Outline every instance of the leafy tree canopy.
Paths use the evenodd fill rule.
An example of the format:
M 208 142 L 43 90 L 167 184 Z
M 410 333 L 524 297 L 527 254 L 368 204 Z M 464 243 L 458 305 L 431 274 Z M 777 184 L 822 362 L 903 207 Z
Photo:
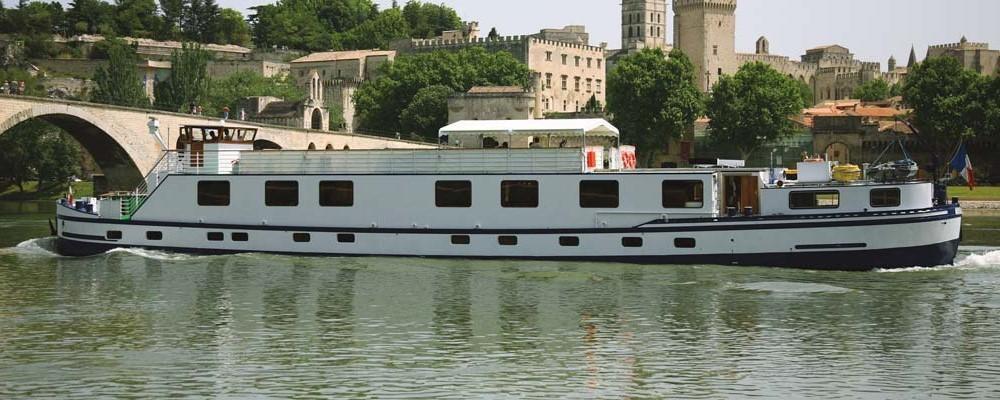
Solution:
M 424 3 L 415 0 L 411 0 L 406 3 L 402 10 L 403 15 L 409 27 L 409 36 L 415 38 L 429 38 L 440 36 L 443 31 L 461 29 L 462 25 L 460 18 L 455 10 L 442 4 Z
M 432 85 L 419 90 L 410 103 L 401 113 L 400 120 L 402 131 L 417 137 L 431 138 L 436 137 L 440 128 L 448 124 L 448 112 L 447 107 L 448 99 L 454 92 L 450 87 L 442 85 Z
M 181 50 L 174 52 L 171 57 L 172 68 L 170 78 L 156 85 L 155 90 L 155 107 L 164 111 L 177 112 L 188 112 L 191 104 L 202 105 L 207 95 L 209 87 L 209 80 L 206 69 L 211 56 L 208 52 L 201 49 L 199 45 L 185 43 Z
M 862 101 L 867 102 L 881 101 L 889 98 L 891 93 L 890 85 L 884 80 L 880 79 L 875 79 L 864 83 L 856 88 L 853 93 L 853 97 Z
M 303 89 L 290 76 L 265 77 L 255 72 L 249 71 L 240 71 L 223 79 L 213 80 L 209 83 L 209 90 L 203 106 L 206 115 L 220 115 L 224 107 L 230 107 L 232 117 L 236 116 L 241 101 L 246 97 L 261 96 L 272 96 L 282 98 L 286 100 L 293 101 L 304 99 L 306 95 Z
M 394 62 L 385 64 L 381 67 L 377 79 L 363 83 L 354 96 L 357 111 L 364 129 L 389 133 L 395 132 L 424 134 L 430 138 L 430 131 L 435 138 L 437 129 L 427 130 L 428 124 L 422 124 L 424 132 L 404 131 L 400 116 L 414 102 L 417 95 L 422 89 L 437 85 L 445 87 L 455 92 L 464 92 L 475 86 L 516 86 L 529 87 L 531 71 L 507 52 L 490 52 L 480 47 L 473 47 L 456 52 L 437 52 L 398 57 Z M 440 98 L 443 89 L 427 90 L 421 97 L 421 105 L 436 104 L 432 100 Z M 436 121 L 447 120 L 447 110 L 428 106 L 426 112 L 434 112 L 435 116 L 425 116 Z
M 651 164 L 656 152 L 665 150 L 670 138 L 680 138 L 703 111 L 703 101 L 701 93 L 695 85 L 694 68 L 688 58 L 678 50 L 672 51 L 669 56 L 658 49 L 645 49 L 637 53 L 622 58 L 608 75 L 607 92 L 607 111 L 614 115 L 614 122 L 621 129 L 623 143 L 636 144 L 645 165 Z
M 149 101 L 140 80 L 136 66 L 138 62 L 138 58 L 133 47 L 120 41 L 115 41 L 108 50 L 109 58 L 107 67 L 98 68 L 94 76 L 94 80 L 97 86 L 90 98 L 92 102 L 134 107 L 149 107 Z
M 783 138 L 795 133 L 795 125 L 791 118 L 802 111 L 804 105 L 800 89 L 796 82 L 763 63 L 757 62 L 743 65 L 735 75 L 722 77 L 713 87 L 713 92 L 708 102 L 707 113 L 710 120 L 710 134 L 717 140 L 733 144 L 745 160 L 765 143 Z
M 78 143 L 56 127 L 39 120 L 29 120 L 10 129 L 0 137 L 0 148 L 4 149 L 0 154 L 0 177 L 15 183 L 23 193 L 25 183 L 36 179 L 40 181 L 39 188 L 67 183 L 70 177 L 80 173 L 79 160 L 80 152 Z
M 987 112 L 980 98 L 984 92 L 982 88 L 987 86 L 986 79 L 971 71 L 965 70 L 958 61 L 949 57 L 935 57 L 918 64 L 910 70 L 902 90 L 904 102 L 914 110 L 913 122 L 920 132 L 920 137 L 929 147 L 933 154 L 943 158 L 947 157 L 963 137 L 972 136 L 977 126 L 981 127 L 982 115 Z

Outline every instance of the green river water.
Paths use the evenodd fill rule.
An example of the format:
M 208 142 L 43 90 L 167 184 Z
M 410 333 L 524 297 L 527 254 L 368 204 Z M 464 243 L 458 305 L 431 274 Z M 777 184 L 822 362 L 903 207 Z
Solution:
M 848 273 L 709 266 L 635 266 L 614 264 L 452 261 L 387 258 L 304 258 L 255 255 L 204 257 L 126 249 L 88 258 L 62 258 L 51 254 L 47 223 L 54 209 L 49 203 L 0 203 L 0 398 L 123 398 L 199 397 L 222 398 L 772 398 L 1000 398 L 1000 216 L 967 216 L 962 258 L 956 266 L 912 269 L 895 272 Z

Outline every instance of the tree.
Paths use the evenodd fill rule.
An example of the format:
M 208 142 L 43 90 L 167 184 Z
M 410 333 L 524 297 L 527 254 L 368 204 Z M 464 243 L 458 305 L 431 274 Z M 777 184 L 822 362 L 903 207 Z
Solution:
M 117 0 L 113 17 L 114 19 L 117 33 L 124 36 L 139 37 L 151 37 L 157 32 L 162 31 L 163 20 L 157 14 L 157 6 L 155 0 Z
M 246 46 L 250 44 L 251 40 L 250 27 L 240 12 L 233 9 L 227 8 L 220 11 L 215 30 L 215 37 L 218 42 L 222 44 L 232 44 L 242 46 Z
M 931 167 L 941 173 L 945 162 L 962 139 L 974 135 L 977 114 L 976 109 L 979 105 L 977 93 L 977 86 L 984 84 L 984 79 L 974 72 L 966 70 L 957 60 L 949 57 L 935 57 L 918 64 L 909 71 L 903 89 L 903 101 L 913 109 L 913 122 L 920 132 L 919 136 L 934 157 Z
M 400 122 L 403 133 L 426 138 L 435 138 L 441 128 L 447 125 L 448 119 L 448 99 L 454 92 L 450 87 L 442 85 L 432 85 L 419 90 L 410 103 L 401 113 Z
M 409 36 L 415 38 L 429 38 L 440 36 L 443 31 L 462 29 L 461 20 L 455 10 L 442 4 L 425 3 L 415 0 L 411 0 L 406 3 L 401 12 L 409 26 Z
M 213 80 L 209 83 L 209 88 L 206 99 L 203 105 L 205 113 L 209 115 L 218 115 L 224 107 L 228 107 L 235 113 L 240 102 L 247 97 L 260 96 L 272 96 L 291 101 L 303 100 L 306 96 L 302 87 L 296 84 L 293 78 L 286 75 L 274 77 L 265 77 L 255 72 L 249 71 L 239 71 L 223 79 Z
M 614 122 L 621 130 L 623 143 L 636 144 L 645 166 L 651 165 L 656 153 L 665 149 L 671 138 L 680 138 L 684 132 L 691 128 L 696 118 L 703 112 L 703 98 L 695 84 L 694 68 L 688 58 L 678 50 L 672 51 L 668 56 L 659 49 L 644 49 L 639 52 L 622 58 L 608 75 L 607 92 L 607 109 L 614 117 Z
M 149 101 L 140 80 L 137 68 L 138 58 L 133 47 L 120 41 L 115 41 L 108 50 L 109 58 L 107 67 L 100 67 L 95 71 L 94 80 L 97 86 L 91 96 L 92 102 L 134 107 L 149 107 Z
M 0 177 L 15 183 L 21 192 L 25 191 L 24 187 L 27 182 L 36 179 L 40 181 L 39 187 L 64 184 L 73 176 L 79 174 L 79 143 L 54 126 L 40 120 L 29 120 L 10 129 L 0 137 L 0 148 L 5 149 L 0 154 Z
M 66 14 L 66 22 L 71 34 L 115 34 L 114 27 L 114 19 L 115 11 L 114 6 L 101 0 L 74 0 L 70 3 L 70 7 Z
M 793 135 L 795 131 L 795 125 L 791 118 L 802 111 L 803 105 L 800 89 L 794 80 L 782 74 L 765 64 L 758 62 L 742 65 L 735 75 L 722 77 L 713 87 L 713 92 L 708 102 L 707 113 L 710 120 L 710 134 L 717 140 L 727 143 L 732 143 L 744 159 L 748 158 L 765 143 Z
M 0 137 L 0 146 L 3 150 L 0 154 L 0 176 L 15 183 L 21 192 L 25 191 L 24 185 L 36 177 L 35 161 L 37 160 L 38 143 L 39 139 L 38 131 L 43 128 L 43 124 L 35 119 L 20 124 L 10 129 Z
M 202 43 L 216 43 L 216 25 L 220 16 L 220 9 L 214 0 L 187 0 L 187 2 L 181 22 L 181 26 L 184 36 L 187 40 Z
M 73 138 L 51 126 L 41 138 L 36 164 L 37 175 L 39 182 L 39 190 L 48 185 L 61 186 L 69 182 L 70 178 L 80 173 L 78 145 Z
M 603 107 L 599 101 L 597 100 L 596 95 L 592 95 L 591 97 L 583 107 L 582 112 L 591 114 L 603 112 Z
M 875 79 L 864 83 L 856 88 L 853 93 L 853 97 L 864 102 L 870 102 L 881 101 L 890 98 L 890 85 L 885 80 L 879 79 Z
M 343 35 L 338 35 L 341 45 L 347 49 L 363 49 L 386 48 L 394 40 L 407 38 L 409 28 L 399 9 L 391 9 L 380 13 L 376 17 L 365 22 Z
M 66 14 L 61 4 L 55 1 L 48 3 L 37 1 L 31 3 L 21 2 L 16 9 L 6 10 L 5 15 L 6 23 L 0 30 L 13 33 L 19 33 L 27 35 L 61 33 L 66 30 Z
M 354 29 L 380 15 L 375 4 L 370 0 L 280 0 L 275 3 L 252 7 L 255 12 L 249 19 L 252 27 L 254 42 L 258 47 L 285 46 L 299 50 L 321 51 L 346 48 L 341 43 L 346 38 L 358 43 L 360 34 L 349 34 Z
M 181 23 L 184 17 L 185 7 L 186 0 L 159 0 L 160 8 L 162 12 L 162 21 L 161 28 L 157 36 L 160 40 L 175 40 L 180 38 L 181 32 Z
M 531 80 L 530 70 L 507 52 L 492 53 L 480 47 L 472 47 L 455 52 L 437 52 L 398 57 L 394 62 L 385 64 L 379 69 L 379 78 L 363 83 L 355 93 L 354 100 L 362 128 L 369 130 L 391 132 L 403 131 L 400 116 L 410 105 L 420 90 L 429 86 L 442 85 L 456 92 L 464 92 L 475 86 L 515 86 L 528 87 Z M 446 111 L 438 110 L 442 114 L 446 119 Z
M 800 96 L 803 101 L 803 105 L 807 108 L 813 106 L 815 103 L 815 99 L 814 94 L 809 84 L 800 80 L 796 80 L 799 90 Z
M 201 49 L 199 45 L 195 44 L 184 43 L 181 50 L 173 52 L 171 58 L 172 68 L 170 77 L 156 86 L 154 91 L 155 97 L 155 108 L 171 112 L 181 112 L 188 111 L 191 104 L 201 105 L 206 98 L 209 86 L 209 80 L 206 69 L 211 56 L 208 52 Z

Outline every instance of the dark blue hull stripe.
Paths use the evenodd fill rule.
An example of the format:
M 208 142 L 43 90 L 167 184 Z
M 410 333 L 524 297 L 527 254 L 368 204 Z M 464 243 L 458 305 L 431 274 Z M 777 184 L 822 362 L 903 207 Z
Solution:
M 904 218 L 882 218 L 862 220 L 844 221 L 833 219 L 809 219 L 790 222 L 765 224 L 757 223 L 732 224 L 733 220 L 722 221 L 696 226 L 680 226 L 658 225 L 642 227 L 618 228 L 525 229 L 433 229 L 334 227 L 284 226 L 174 222 L 94 219 L 58 216 L 57 220 L 110 225 L 188 228 L 246 231 L 268 231 L 318 233 L 364 233 L 387 234 L 427 234 L 510 235 L 577 234 L 623 234 L 727 231 L 828 228 L 837 227 L 857 227 L 908 224 L 939 221 L 960 218 L 958 214 L 944 214 L 940 215 L 926 215 Z
M 853 250 L 756 254 L 701 254 L 666 256 L 607 256 L 597 257 L 575 256 L 549 257 L 521 257 L 516 255 L 491 257 L 431 256 L 426 258 L 455 259 L 495 259 L 557 261 L 606 262 L 657 265 L 728 265 L 774 267 L 821 270 L 866 271 L 882 268 L 888 269 L 921 266 L 927 267 L 952 264 L 958 252 L 959 240 L 925 246 L 876 250 Z M 89 243 L 59 237 L 57 243 L 58 253 L 69 256 L 86 256 L 100 254 L 121 246 L 109 243 Z M 221 255 L 247 253 L 261 253 L 242 250 L 133 246 L 139 248 L 204 255 Z M 407 254 L 357 254 L 272 252 L 278 254 L 301 256 L 344 257 L 414 257 Z

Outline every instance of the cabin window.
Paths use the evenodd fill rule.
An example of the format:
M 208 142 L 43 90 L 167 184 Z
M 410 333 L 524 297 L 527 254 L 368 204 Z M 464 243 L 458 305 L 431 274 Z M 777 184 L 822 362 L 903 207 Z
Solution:
M 701 181 L 662 181 L 662 206 L 665 208 L 702 208 L 704 205 L 704 183 Z
M 436 199 L 436 206 L 446 208 L 467 208 L 472 206 L 472 185 L 470 181 L 437 181 L 435 185 Z
M 581 181 L 579 191 L 579 200 L 581 208 L 619 208 L 619 181 Z
M 298 181 L 267 181 L 265 184 L 265 205 L 271 207 L 293 207 L 298 206 Z
M 159 231 L 148 231 L 147 230 L 146 235 L 147 240 L 154 241 L 159 241 L 163 239 L 163 233 Z
M 106 238 L 110 240 L 120 240 L 124 237 L 121 231 L 107 231 L 106 234 Z
M 579 237 L 571 236 L 564 236 L 559 238 L 559 242 L 560 246 L 567 247 L 577 247 L 580 245 L 580 241 Z
M 230 181 L 198 181 L 198 206 L 228 206 L 230 203 Z
M 875 208 L 894 207 L 899 207 L 901 204 L 901 190 L 898 188 L 891 188 L 887 189 L 875 189 L 870 192 L 870 205 Z
M 466 235 L 454 235 L 452 236 L 451 237 L 451 243 L 454 245 L 468 245 L 472 242 L 470 236 Z
M 518 244 L 518 240 L 517 236 L 499 236 L 498 239 L 498 243 L 503 246 L 515 246 Z
M 233 232 L 231 235 L 231 240 L 235 242 L 245 242 L 249 241 L 249 237 L 248 233 L 244 232 Z
M 834 209 L 839 208 L 840 199 L 840 195 L 839 191 L 798 191 L 789 193 L 789 209 Z
M 208 241 L 215 241 L 213 242 L 223 241 L 225 236 L 222 232 L 208 232 L 206 236 Z
M 622 240 L 622 247 L 637 248 L 643 246 L 643 238 L 639 237 L 623 237 Z
M 311 241 L 311 235 L 308 233 L 293 233 L 293 241 L 297 243 L 307 243 Z
M 356 242 L 356 238 L 354 234 L 349 234 L 343 233 L 345 234 L 338 234 L 337 237 L 337 241 L 340 243 L 354 243 Z
M 505 208 L 537 208 L 539 204 L 539 185 L 538 181 L 501 181 L 501 205 Z
M 319 185 L 319 202 L 321 207 L 352 207 L 354 204 L 354 183 L 351 181 L 322 181 Z
M 674 238 L 674 244 L 675 248 L 696 248 L 696 240 L 692 238 Z

